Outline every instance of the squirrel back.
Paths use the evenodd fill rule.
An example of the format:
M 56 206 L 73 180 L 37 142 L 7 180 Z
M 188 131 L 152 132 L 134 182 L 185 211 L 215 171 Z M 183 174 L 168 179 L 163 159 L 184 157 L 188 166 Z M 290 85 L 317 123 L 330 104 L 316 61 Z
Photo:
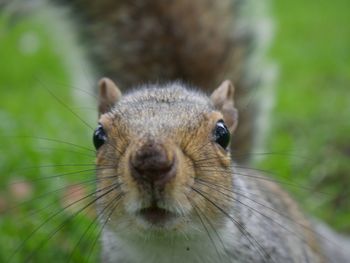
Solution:
M 143 83 L 174 80 L 180 80 L 195 86 L 200 87 L 209 92 L 224 79 L 232 79 L 235 85 L 237 95 L 240 99 L 236 107 L 240 110 L 240 126 L 237 132 L 237 137 L 233 144 L 233 148 L 241 160 L 247 160 L 257 138 L 256 126 L 262 110 L 256 98 L 257 88 L 263 85 L 265 74 L 262 69 L 260 50 L 266 41 L 261 39 L 262 31 L 267 32 L 268 39 L 269 23 L 258 18 L 249 4 L 254 5 L 249 1 L 232 0 L 214 1 L 197 0 L 191 1 L 182 0 L 172 1 L 157 0 L 153 1 L 113 1 L 109 0 L 93 1 L 85 1 L 75 0 L 71 1 L 55 0 L 72 8 L 72 14 L 81 24 L 80 28 L 84 42 L 88 45 L 92 61 L 99 72 L 110 77 L 124 88 L 129 88 Z M 257 29 L 257 25 L 266 27 Z M 260 127 L 260 135 L 264 128 Z

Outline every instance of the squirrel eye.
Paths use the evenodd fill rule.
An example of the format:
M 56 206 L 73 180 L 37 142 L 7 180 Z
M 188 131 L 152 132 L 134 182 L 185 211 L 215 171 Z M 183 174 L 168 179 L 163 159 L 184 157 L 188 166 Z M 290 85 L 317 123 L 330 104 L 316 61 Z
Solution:
M 96 149 L 97 150 L 106 142 L 107 138 L 106 134 L 101 124 L 100 123 L 94 132 L 93 137 L 93 142 Z
M 214 135 L 215 142 L 225 149 L 228 147 L 230 140 L 230 133 L 223 120 L 219 120 L 216 124 Z

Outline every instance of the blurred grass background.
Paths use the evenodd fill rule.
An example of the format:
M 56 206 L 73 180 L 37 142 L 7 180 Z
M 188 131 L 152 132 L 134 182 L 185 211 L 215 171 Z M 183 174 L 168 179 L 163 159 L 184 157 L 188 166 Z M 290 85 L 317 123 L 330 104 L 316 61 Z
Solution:
M 80 262 L 88 257 L 94 263 L 98 257 L 97 252 L 87 255 L 92 248 L 91 241 L 98 237 L 98 229 L 87 233 L 91 237 L 80 239 L 94 217 L 93 209 L 74 218 L 70 209 L 58 214 L 56 219 L 50 220 L 35 234 L 31 235 L 53 211 L 62 211 L 65 198 L 78 198 L 93 191 L 93 184 L 88 184 L 75 188 L 62 188 L 67 185 L 94 178 L 93 171 L 59 176 L 44 180 L 38 178 L 94 168 L 89 166 L 73 167 L 58 167 L 64 164 L 93 164 L 93 152 L 70 145 L 44 139 L 48 138 L 69 142 L 92 149 L 91 140 L 92 131 L 55 98 L 52 93 L 94 126 L 95 111 L 75 107 L 78 103 L 74 100 L 71 75 L 56 47 L 62 44 L 52 37 L 49 20 L 45 24 L 34 16 L 17 18 L 0 11 L 0 214 L 0 262 L 5 262 L 18 245 L 25 241 L 13 258 L 13 262 L 24 262 L 27 255 L 33 253 L 34 262 L 66 262 L 67 256 L 72 256 L 72 262 Z M 287 187 L 296 197 L 305 209 L 343 232 L 350 233 L 350 204 L 349 200 L 350 184 L 350 40 L 349 14 L 350 2 L 346 0 L 325 1 L 275 1 L 271 2 L 276 25 L 276 35 L 269 56 L 279 64 L 280 74 L 276 89 L 277 95 L 266 152 L 266 157 L 258 166 L 271 172 L 282 181 L 291 182 L 304 187 Z M 58 188 L 64 189 L 11 209 L 14 202 L 20 203 Z M 63 221 L 65 226 L 48 242 L 44 242 Z M 80 246 L 71 255 L 71 251 L 78 241 Z M 43 209 L 30 217 L 38 207 Z
M 72 206 L 66 211 L 61 209 L 68 203 L 78 199 L 93 191 L 94 187 L 91 181 L 81 185 L 76 184 L 94 178 L 94 150 L 92 144 L 92 130 L 70 112 L 69 108 L 87 121 L 96 119 L 95 105 L 90 105 L 91 109 L 81 108 L 79 103 L 73 100 L 73 92 L 81 92 L 72 86 L 71 74 L 65 66 L 62 56 L 56 47 L 65 43 L 55 43 L 50 30 L 51 26 L 49 20 L 43 25 L 43 19 L 39 14 L 17 17 L 16 13 L 2 12 L 0 18 L 0 139 L 0 262 L 7 262 L 12 253 L 18 250 L 13 257 L 11 262 L 28 262 L 28 255 L 32 256 L 31 262 L 65 262 L 78 241 L 79 246 L 72 255 L 72 262 L 81 262 L 89 257 L 92 262 L 96 262 L 97 253 L 89 254 L 93 246 L 92 241 L 97 239 L 97 231 L 90 231 L 80 242 L 80 238 L 94 217 L 94 208 L 73 218 L 73 212 L 85 205 L 87 200 L 79 206 Z M 86 147 L 92 151 L 70 145 L 69 143 Z M 46 222 L 52 213 L 57 215 Z M 78 166 L 61 166 L 71 163 Z M 64 227 L 55 233 L 62 223 Z M 95 230 L 93 225 L 89 230 Z M 52 239 L 46 242 L 52 234 Z M 86 172 L 74 173 L 81 170 Z M 91 126 L 96 126 L 92 121 Z
M 277 25 L 277 32 L 271 54 L 280 66 L 280 75 L 277 86 L 277 104 L 273 113 L 273 126 L 269 138 L 269 145 L 267 149 L 273 152 L 289 153 L 290 156 L 269 156 L 262 165 L 268 170 L 275 170 L 287 180 L 291 180 L 311 189 L 303 191 L 294 187 L 290 189 L 305 208 L 344 232 L 350 233 L 350 95 L 350 19 L 349 14 L 350 2 L 345 0 L 327 1 L 275 1 L 271 4 Z

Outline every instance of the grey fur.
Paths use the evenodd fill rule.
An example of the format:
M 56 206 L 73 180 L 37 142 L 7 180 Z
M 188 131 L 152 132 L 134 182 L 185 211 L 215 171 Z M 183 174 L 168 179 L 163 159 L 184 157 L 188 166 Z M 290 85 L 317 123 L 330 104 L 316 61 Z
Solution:
M 193 90 L 189 91 L 179 82 L 175 83 L 170 83 L 163 86 L 155 85 L 146 85 L 141 88 L 122 97 L 112 110 L 113 116 L 134 116 L 130 118 L 122 118 L 127 128 L 138 135 L 138 137 L 142 137 L 142 134 L 147 135 L 165 137 L 167 133 L 181 129 L 191 130 L 201 120 L 203 113 L 213 111 L 214 108 L 209 99 L 202 92 Z M 147 123 L 147 129 L 145 129 L 144 123 Z

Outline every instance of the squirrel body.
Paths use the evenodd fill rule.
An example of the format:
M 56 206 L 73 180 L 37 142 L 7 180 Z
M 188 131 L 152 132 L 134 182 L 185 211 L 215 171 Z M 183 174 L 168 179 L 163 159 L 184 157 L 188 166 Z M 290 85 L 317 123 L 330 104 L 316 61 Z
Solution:
M 275 182 L 251 170 L 238 167 L 231 160 L 229 146 L 226 136 L 233 133 L 237 125 L 238 115 L 233 102 L 234 89 L 230 81 L 224 81 L 212 94 L 210 99 L 200 92 L 189 90 L 180 83 L 172 83 L 165 85 L 149 85 L 128 94 L 124 97 L 112 81 L 103 78 L 100 82 L 100 124 L 97 135 L 104 140 L 97 148 L 97 165 L 98 191 L 109 192 L 99 200 L 98 211 L 103 228 L 102 235 L 102 261 L 131 263 L 142 262 L 280 262 L 348 262 L 347 252 L 344 245 L 338 237 L 331 239 L 318 233 L 313 223 L 303 215 L 298 206 Z M 326 249 L 331 244 L 336 244 L 331 251 Z

